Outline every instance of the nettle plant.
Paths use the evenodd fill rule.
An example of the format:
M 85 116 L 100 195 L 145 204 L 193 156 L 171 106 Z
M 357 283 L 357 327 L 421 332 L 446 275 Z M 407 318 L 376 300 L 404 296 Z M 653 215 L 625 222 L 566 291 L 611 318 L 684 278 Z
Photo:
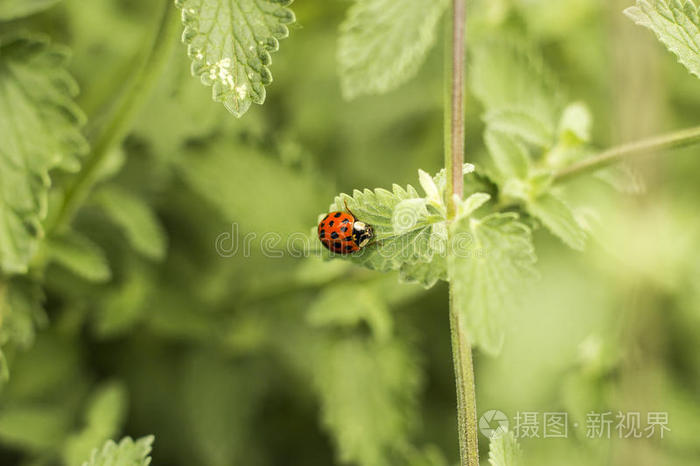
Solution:
M 537 276 L 532 230 L 544 227 L 573 249 L 582 251 L 594 231 L 595 214 L 567 202 L 567 180 L 593 175 L 627 190 L 636 180 L 620 163 L 623 157 L 700 142 L 700 129 L 694 128 L 600 151 L 593 148 L 591 137 L 592 118 L 584 103 L 568 102 L 545 66 L 527 46 L 502 38 L 466 44 L 466 0 L 355 0 L 341 26 L 338 55 L 342 92 L 347 99 L 390 91 L 415 76 L 435 41 L 442 18 L 446 18 L 445 62 L 445 168 L 433 176 L 419 169 L 420 192 L 411 185 L 341 194 L 330 204 L 330 211 L 350 209 L 361 220 L 375 227 L 376 241 L 356 254 L 334 257 L 382 272 L 398 271 L 401 280 L 431 287 L 439 281 L 449 282 L 449 307 L 457 396 L 458 429 L 461 465 L 476 465 L 479 461 L 472 347 L 497 355 L 503 341 L 503 318 L 516 301 L 521 286 Z M 285 0 L 164 0 L 162 19 L 123 96 L 89 141 L 84 135 L 85 116 L 73 101 L 78 89 L 66 66 L 68 51 L 43 36 L 0 32 L 0 374 L 7 380 L 11 369 L 4 355 L 32 344 L 36 327 L 45 324 L 41 306 L 45 266 L 55 261 L 90 281 L 109 279 L 110 270 L 99 248 L 71 228 L 73 219 L 89 198 L 99 204 L 113 223 L 122 229 L 134 248 L 147 257 L 160 258 L 165 254 L 164 233 L 149 207 L 129 192 L 100 184 L 120 169 L 115 151 L 131 127 L 136 110 L 148 94 L 179 34 L 191 61 L 191 71 L 234 116 L 243 117 L 253 103 L 262 104 L 271 81 L 271 53 L 276 52 L 296 18 Z M 637 23 L 650 28 L 693 74 L 700 78 L 700 10 L 692 0 L 640 0 L 624 12 Z M 483 106 L 484 138 L 491 162 L 480 167 L 465 162 L 465 83 Z M 130 438 L 95 449 L 84 464 L 148 464 L 151 436 L 134 442 Z M 336 432 L 342 460 L 381 465 L 382 455 L 342 428 L 345 416 L 340 408 L 326 413 L 325 423 Z M 512 432 L 500 431 L 492 437 L 489 461 L 495 466 L 517 464 L 520 451 Z M 0 24 L 29 16 L 52 6 L 58 0 L 40 1 L 8 0 L 0 3 Z M 380 315 L 328 317 L 321 300 L 310 312 L 310 322 L 361 318 L 370 322 L 380 341 L 387 331 Z M 384 363 L 368 357 L 365 364 L 409 364 L 402 352 L 389 348 Z M 51 189 L 54 176 L 65 179 L 65 189 Z M 390 386 L 415 385 L 415 380 L 390 380 Z M 351 287 L 333 290 L 334 295 L 355 295 Z M 428 453 L 421 464 L 438 464 Z M 470 73 L 466 77 L 467 49 Z

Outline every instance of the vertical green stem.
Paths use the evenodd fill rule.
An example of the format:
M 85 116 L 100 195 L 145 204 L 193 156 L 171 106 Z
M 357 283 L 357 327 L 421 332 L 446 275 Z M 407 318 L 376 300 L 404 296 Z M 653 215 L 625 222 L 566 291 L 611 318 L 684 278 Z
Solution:
M 49 235 L 70 222 L 76 211 L 88 195 L 110 151 L 122 140 L 129 130 L 138 110 L 148 96 L 156 81 L 163 71 L 175 43 L 176 33 L 179 27 L 178 15 L 173 0 L 161 0 L 163 4 L 163 10 L 158 28 L 150 45 L 146 50 L 139 68 L 134 73 L 134 78 L 129 82 L 121 100 L 108 121 L 94 142 L 92 149 L 81 170 L 68 187 L 62 204 L 54 220 L 47 228 Z
M 461 198 L 463 193 L 463 176 L 462 167 L 464 162 L 465 114 L 465 104 L 464 100 L 466 49 L 465 27 L 466 17 L 466 0 L 453 0 L 451 71 L 451 97 L 450 101 L 451 115 L 451 124 L 450 129 L 451 139 L 450 143 L 451 153 L 451 192 Z
M 463 193 L 463 183 L 462 168 L 464 161 L 465 107 L 464 99 L 466 50 L 465 27 L 466 14 L 465 7 L 465 0 L 453 0 L 452 14 L 448 16 L 448 27 L 446 27 L 445 44 L 445 57 L 444 112 L 444 125 L 445 167 L 447 175 L 446 193 L 447 195 L 448 217 L 453 218 L 455 211 L 455 207 L 452 199 L 453 193 L 461 197 Z
M 450 289 L 450 323 L 451 339 L 457 396 L 458 431 L 461 463 L 462 466 L 479 466 L 478 439 L 478 431 L 476 411 L 475 380 L 471 346 L 463 324 L 462 317 L 455 305 L 453 294 Z
M 445 58 L 445 164 L 447 175 L 447 191 L 448 220 L 454 218 L 456 208 L 452 196 L 463 197 L 463 170 L 465 142 L 465 78 L 466 44 L 465 32 L 466 22 L 466 0 L 453 0 L 449 26 L 446 33 Z M 478 466 L 479 462 L 474 369 L 471 346 L 463 321 L 463 317 L 455 302 L 455 298 L 450 285 L 449 308 L 451 339 L 456 386 L 457 402 L 458 434 L 462 466 Z
M 453 171 L 452 144 L 452 78 L 453 62 L 452 64 L 453 38 L 452 27 L 453 21 L 451 15 L 448 15 L 445 28 L 444 41 L 444 68 L 443 101 L 444 155 L 444 163 L 446 174 L 446 181 L 445 200 L 448 212 L 448 218 L 454 218 L 455 212 L 455 207 L 452 199 L 453 185 L 453 179 L 451 175 Z

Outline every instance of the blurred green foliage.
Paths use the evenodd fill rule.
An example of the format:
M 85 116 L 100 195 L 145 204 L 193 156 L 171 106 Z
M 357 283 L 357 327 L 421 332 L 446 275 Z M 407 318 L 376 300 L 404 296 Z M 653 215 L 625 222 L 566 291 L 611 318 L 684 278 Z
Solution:
M 184 46 L 178 44 L 122 146 L 109 154 L 108 169 L 74 222 L 74 229 L 37 246 L 50 265 L 41 276 L 2 276 L 0 282 L 3 307 L 0 340 L 7 358 L 0 365 L 10 378 L 0 387 L 0 465 L 74 465 L 116 450 L 142 461 L 154 434 L 153 465 L 445 465 L 457 462 L 455 401 L 445 285 L 430 289 L 398 283 L 397 273 L 381 274 L 345 262 L 265 254 L 295 233 L 306 234 L 337 192 L 414 183 L 418 167 L 435 174 L 442 166 L 442 54 L 439 47 L 426 50 L 426 62 L 413 79 L 386 95 L 343 100 L 337 62 L 339 28 L 350 6 L 343 1 L 294 3 L 297 22 L 270 66 L 274 77 L 263 106 L 252 106 L 241 120 L 233 117 L 191 73 Z M 586 178 L 567 186 L 567 199 L 592 232 L 582 252 L 571 250 L 544 228 L 534 233 L 541 279 L 529 283 L 516 308 L 505 316 L 503 349 L 498 357 L 476 352 L 478 413 L 497 408 L 511 417 L 526 411 L 570 413 L 568 439 L 521 439 L 524 465 L 696 465 L 700 459 L 700 291 L 699 149 L 693 148 L 634 161 L 629 169 L 647 184 L 642 194 L 621 194 L 599 178 Z M 550 126 L 562 123 L 561 141 L 580 136 L 601 148 L 697 123 L 700 106 L 700 84 L 647 32 L 622 15 L 630 0 L 472 0 L 469 4 L 470 77 L 476 62 L 488 59 L 478 47 L 494 37 L 520 43 L 534 63 L 551 70 L 542 87 L 524 89 Z M 1 23 L 2 33 L 40 32 L 73 51 L 68 69 L 81 88 L 75 102 L 88 117 L 84 133 L 89 141 L 108 117 L 141 49 L 157 24 L 158 2 L 65 0 L 38 14 Z M 586 437 L 586 415 L 590 412 L 668 412 L 670 431 L 662 438 L 595 440 Z M 467 160 L 500 175 L 488 157 L 483 130 L 510 120 L 482 118 L 486 110 L 509 104 L 502 93 L 486 100 L 477 87 L 467 100 Z M 585 103 L 593 118 L 591 127 L 579 110 L 538 106 L 538 97 L 549 92 Z M 48 203 L 49 219 L 73 174 L 53 171 Z M 14 0 L 0 1 L 0 20 L 21 16 Z M 127 435 L 143 440 L 104 446 L 105 441 Z M 0 114 L 3 122 L 23 115 L 13 106 Z M 490 84 L 519 78 L 505 71 L 490 78 Z M 268 231 L 283 235 L 279 244 L 260 241 Z M 484 463 L 488 440 L 480 435 Z M 58 165 L 54 158 L 37 169 Z

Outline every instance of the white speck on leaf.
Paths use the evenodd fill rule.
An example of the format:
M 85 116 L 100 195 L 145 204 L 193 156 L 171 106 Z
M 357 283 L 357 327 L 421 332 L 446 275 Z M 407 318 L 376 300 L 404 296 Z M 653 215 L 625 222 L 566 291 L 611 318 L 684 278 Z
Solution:
M 226 57 L 219 60 L 216 64 L 210 65 L 209 72 L 209 76 L 211 80 L 218 80 L 232 90 L 235 86 L 233 76 L 231 73 L 232 65 L 231 58 Z

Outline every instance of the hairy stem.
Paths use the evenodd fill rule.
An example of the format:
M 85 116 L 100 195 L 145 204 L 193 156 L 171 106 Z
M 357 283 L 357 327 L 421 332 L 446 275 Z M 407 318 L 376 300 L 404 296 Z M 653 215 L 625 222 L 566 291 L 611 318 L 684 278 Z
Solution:
M 458 430 L 461 464 L 463 466 L 479 466 L 477 418 L 476 413 L 475 379 L 471 345 L 468 338 L 460 312 L 456 309 L 453 294 L 450 289 L 450 326 L 453 360 L 457 393 L 457 406 Z
M 466 15 L 466 0 L 453 0 L 452 7 L 451 23 L 447 30 L 445 49 L 445 166 L 447 174 L 447 193 L 448 219 L 454 218 L 455 212 L 454 197 L 461 199 L 463 195 L 463 168 L 465 141 L 465 104 L 464 100 L 466 49 L 465 31 Z M 451 285 L 450 287 L 449 310 L 451 340 L 456 387 L 458 432 L 461 466 L 479 466 L 474 372 L 471 347 L 460 310 L 456 307 Z
M 466 0 L 453 0 L 451 26 L 447 28 L 445 62 L 445 166 L 447 174 L 447 193 L 448 217 L 453 217 L 455 209 L 452 195 L 456 194 L 461 199 L 463 192 L 463 178 L 462 167 L 464 162 L 465 114 L 465 101 L 464 97 L 465 81 L 466 42 L 465 38 Z
M 58 212 L 52 223 L 46 227 L 49 234 L 61 229 L 70 222 L 78 209 L 86 199 L 101 170 L 110 151 L 121 142 L 130 129 L 139 108 L 146 100 L 157 79 L 162 73 L 175 43 L 175 37 L 179 25 L 176 8 L 172 0 L 161 0 L 163 4 L 162 15 L 150 47 L 144 55 L 139 68 L 123 93 L 121 100 L 96 138 L 91 152 L 79 173 L 67 188 L 65 196 Z
M 628 143 L 608 149 L 568 167 L 561 170 L 555 174 L 554 179 L 557 182 L 569 180 L 583 174 L 591 173 L 605 167 L 618 162 L 629 156 L 646 154 L 659 150 L 684 147 L 700 143 L 700 126 L 698 126 L 634 142 Z

